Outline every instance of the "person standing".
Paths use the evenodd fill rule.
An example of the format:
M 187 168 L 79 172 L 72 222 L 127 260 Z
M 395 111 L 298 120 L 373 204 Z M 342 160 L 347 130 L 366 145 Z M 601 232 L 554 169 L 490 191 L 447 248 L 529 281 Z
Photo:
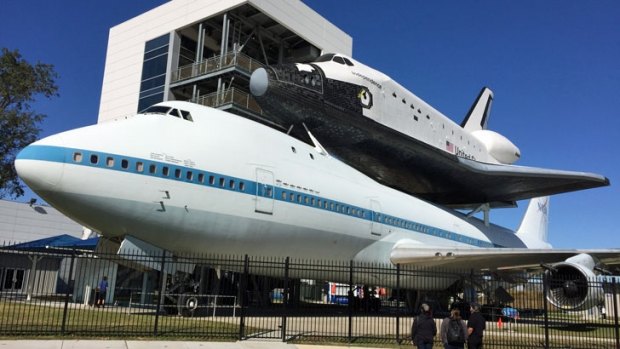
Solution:
M 451 309 L 451 315 L 443 320 L 441 326 L 441 339 L 445 349 L 460 349 L 464 348 L 467 337 L 467 327 L 465 323 L 461 318 L 459 309 Z
M 106 294 L 108 286 L 107 276 L 103 276 L 103 277 L 98 286 L 98 291 L 97 296 L 96 307 L 104 307 L 105 303 Z
M 483 348 L 483 339 L 484 331 L 486 328 L 486 321 L 480 312 L 480 305 L 476 303 L 471 303 L 471 314 L 468 321 L 467 325 L 468 333 L 468 349 L 479 349 Z
M 417 346 L 421 349 L 432 349 L 433 345 L 433 340 L 437 332 L 436 324 L 432 316 L 430 306 L 424 302 L 420 307 L 421 313 L 413 320 L 411 334 L 413 344 Z

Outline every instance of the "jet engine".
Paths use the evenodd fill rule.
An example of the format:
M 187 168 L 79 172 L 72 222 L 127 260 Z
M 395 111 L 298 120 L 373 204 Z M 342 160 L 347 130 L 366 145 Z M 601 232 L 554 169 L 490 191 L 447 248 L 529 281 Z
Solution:
M 589 309 L 599 304 L 603 301 L 603 291 L 601 286 L 597 282 L 594 270 L 596 263 L 592 256 L 585 254 L 580 254 L 570 258 L 563 262 L 555 264 L 546 271 L 546 279 L 549 287 L 547 295 L 547 300 L 556 307 L 565 310 L 573 310 L 573 311 Z
M 505 164 L 511 164 L 517 161 L 520 157 L 520 151 L 512 142 L 502 135 L 496 132 L 488 130 L 479 130 L 471 132 L 471 134 L 483 143 L 490 155 L 500 163 Z

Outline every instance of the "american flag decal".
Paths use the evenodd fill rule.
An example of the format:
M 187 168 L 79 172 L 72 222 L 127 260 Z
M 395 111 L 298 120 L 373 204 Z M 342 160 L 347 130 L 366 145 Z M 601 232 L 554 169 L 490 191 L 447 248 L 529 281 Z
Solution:
M 454 153 L 454 144 L 450 143 L 452 142 L 446 141 L 446 151 L 451 152 L 449 153 Z

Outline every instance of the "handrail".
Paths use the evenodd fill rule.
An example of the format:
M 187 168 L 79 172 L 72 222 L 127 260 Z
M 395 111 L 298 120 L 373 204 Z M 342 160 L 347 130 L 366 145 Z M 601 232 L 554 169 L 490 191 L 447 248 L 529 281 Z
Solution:
M 262 110 L 258 104 L 250 94 L 242 90 L 234 88 L 229 88 L 220 92 L 216 92 L 199 97 L 195 102 L 202 105 L 217 108 L 225 105 L 232 104 L 249 110 L 257 114 L 262 115 Z
M 250 73 L 259 68 L 265 66 L 262 63 L 240 52 L 232 52 L 222 56 L 215 56 L 199 62 L 183 66 L 172 72 L 171 82 L 174 83 L 180 81 L 215 72 L 232 67 L 240 69 Z

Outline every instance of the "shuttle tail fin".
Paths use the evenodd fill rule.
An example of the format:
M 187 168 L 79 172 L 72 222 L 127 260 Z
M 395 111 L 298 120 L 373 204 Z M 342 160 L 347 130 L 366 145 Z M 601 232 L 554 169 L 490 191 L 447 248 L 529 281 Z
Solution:
M 551 248 L 551 246 L 548 242 L 548 224 L 549 202 L 549 196 L 531 199 L 520 225 L 516 234 L 525 244 L 528 248 Z
M 480 92 L 480 93 L 476 100 L 471 107 L 467 115 L 461 124 L 462 127 L 469 132 L 487 129 L 487 125 L 493 98 L 493 92 L 488 87 L 484 87 Z

